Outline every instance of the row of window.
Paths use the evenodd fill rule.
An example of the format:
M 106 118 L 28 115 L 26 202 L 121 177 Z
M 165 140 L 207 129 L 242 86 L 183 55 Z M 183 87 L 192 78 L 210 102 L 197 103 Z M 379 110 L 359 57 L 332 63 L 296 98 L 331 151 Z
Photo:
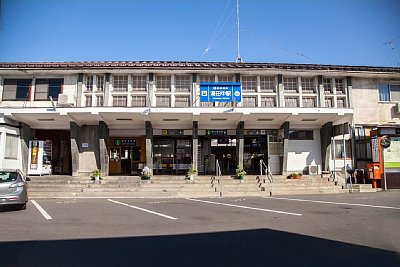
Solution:
M 32 80 L 28 79 L 5 79 L 3 86 L 3 100 L 20 100 L 24 101 L 29 99 L 31 91 L 30 90 Z M 34 100 L 47 100 L 51 97 L 55 100 L 57 100 L 60 93 L 62 93 L 62 89 L 64 80 L 62 79 L 36 79 L 34 96 L 33 97 Z
M 243 96 L 242 101 L 242 107 L 277 107 L 276 96 Z M 104 100 L 102 95 L 96 95 L 94 99 L 92 95 L 86 95 L 85 107 L 96 106 L 104 106 Z M 131 107 L 146 107 L 148 103 L 147 96 L 131 95 Z M 163 95 L 161 96 L 156 96 L 156 107 L 172 107 L 171 95 Z M 174 107 L 189 107 L 193 105 L 190 100 L 190 96 L 175 96 L 175 103 Z M 114 95 L 112 98 L 112 106 L 119 107 L 127 107 L 128 100 L 128 96 Z M 302 107 L 306 107 L 310 108 L 318 106 L 316 97 L 302 97 Z M 285 107 L 300 107 L 300 99 L 297 97 L 285 97 Z M 346 98 L 336 98 L 336 107 L 341 108 L 346 108 Z M 331 108 L 335 107 L 334 102 L 334 98 L 325 98 L 325 107 Z M 206 103 L 202 103 L 202 106 L 207 106 Z M 258 104 L 258 99 L 260 99 L 260 104 Z M 96 103 L 92 102 L 95 98 Z
M 241 76 L 242 90 L 245 92 L 276 92 L 276 76 L 259 76 L 259 81 L 257 76 Z M 301 91 L 307 93 L 317 93 L 317 81 L 316 77 L 283 77 L 283 86 L 285 91 L 290 92 L 297 92 Z M 322 84 L 326 94 L 345 94 L 345 88 L 344 79 L 334 78 L 322 78 Z M 85 83 L 87 92 L 98 91 L 104 91 L 104 87 L 105 75 L 88 75 Z M 192 76 L 188 75 L 175 75 L 174 83 L 176 92 L 190 92 L 192 85 Z M 132 91 L 147 91 L 148 75 L 130 75 Z M 172 84 L 172 75 L 155 75 L 155 85 L 158 91 L 165 91 L 170 92 Z M 113 75 L 113 91 L 128 92 L 129 75 Z M 214 82 L 217 80 L 220 82 L 234 82 L 234 76 L 232 75 L 204 75 L 199 75 L 199 82 Z M 95 84 L 96 88 L 94 89 Z

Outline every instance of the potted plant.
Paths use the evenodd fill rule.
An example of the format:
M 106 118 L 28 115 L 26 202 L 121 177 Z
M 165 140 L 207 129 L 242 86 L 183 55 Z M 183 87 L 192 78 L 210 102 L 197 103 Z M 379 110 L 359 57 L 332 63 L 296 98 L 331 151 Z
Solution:
M 292 173 L 287 177 L 290 179 L 300 179 L 302 177 L 302 173 Z
M 245 172 L 244 168 L 238 166 L 238 168 L 236 170 L 236 175 L 241 181 L 243 180 L 245 175 L 246 175 L 246 170 Z
M 194 180 L 194 176 L 197 174 L 197 170 L 195 169 L 191 166 L 190 166 L 187 172 L 187 178 L 191 180 Z
M 151 176 L 151 171 L 149 167 L 147 166 L 145 166 L 142 171 L 141 174 L 141 179 L 144 180 L 149 180 Z
M 95 182 L 96 182 L 100 181 L 101 171 L 100 169 L 97 169 L 92 172 L 92 176 L 94 177 Z

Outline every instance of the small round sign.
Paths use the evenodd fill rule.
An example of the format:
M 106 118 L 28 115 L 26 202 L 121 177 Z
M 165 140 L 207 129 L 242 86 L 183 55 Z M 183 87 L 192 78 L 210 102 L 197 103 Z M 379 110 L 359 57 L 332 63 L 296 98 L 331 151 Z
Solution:
M 380 140 L 380 145 L 384 148 L 388 148 L 390 146 L 391 142 L 391 141 L 390 137 L 385 135 L 386 136 L 382 136 Z

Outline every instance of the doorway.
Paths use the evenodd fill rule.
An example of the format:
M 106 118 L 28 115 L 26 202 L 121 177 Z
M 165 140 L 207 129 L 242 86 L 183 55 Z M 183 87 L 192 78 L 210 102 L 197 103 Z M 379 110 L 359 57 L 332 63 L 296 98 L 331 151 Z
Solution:
M 215 165 L 217 160 L 218 160 L 222 175 L 231 175 L 235 174 L 237 162 L 236 159 L 236 138 L 223 137 L 225 138 L 211 139 L 211 153 L 215 158 Z

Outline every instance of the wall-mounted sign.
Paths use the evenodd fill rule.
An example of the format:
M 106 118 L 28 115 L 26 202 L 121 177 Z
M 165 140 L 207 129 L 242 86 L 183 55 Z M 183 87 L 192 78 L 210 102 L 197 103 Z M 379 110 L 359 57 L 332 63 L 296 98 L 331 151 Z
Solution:
M 89 144 L 87 143 L 82 143 L 82 148 L 88 148 L 89 146 Z
M 277 130 L 273 129 L 245 129 L 244 131 L 244 135 L 277 135 Z
M 200 83 L 200 102 L 241 102 L 241 83 L 231 82 L 226 82 L 212 83 L 206 82 L 204 83 Z
M 227 134 L 227 130 L 206 130 L 206 135 L 209 136 L 226 136 Z
M 376 136 L 372 136 L 374 137 L 371 137 L 371 141 L 372 157 L 372 161 L 375 162 L 379 162 L 379 153 L 378 142 L 378 138 Z
M 182 135 L 184 134 L 184 130 L 170 129 L 163 129 L 162 131 L 162 135 Z
M 136 146 L 136 139 L 130 138 L 122 138 L 120 139 L 114 139 L 114 145 L 117 146 Z

